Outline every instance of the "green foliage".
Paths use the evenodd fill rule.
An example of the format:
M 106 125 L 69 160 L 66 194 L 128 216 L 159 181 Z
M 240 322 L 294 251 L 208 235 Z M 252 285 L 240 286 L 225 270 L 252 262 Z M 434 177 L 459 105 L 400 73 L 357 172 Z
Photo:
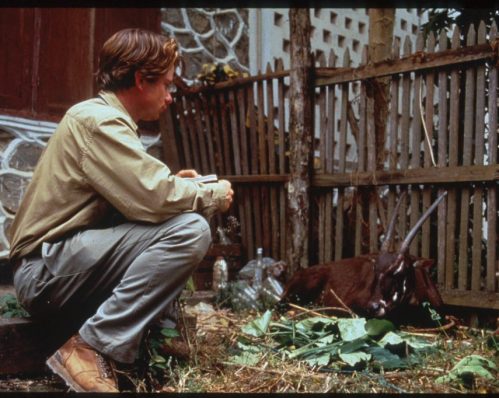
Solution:
M 447 8 L 445 9 L 423 9 L 428 11 L 428 22 L 422 25 L 424 37 L 426 38 L 431 31 L 438 37 L 438 36 L 442 30 L 447 31 L 451 30 L 455 24 L 459 26 L 462 37 L 466 35 L 472 23 L 474 25 L 476 30 L 478 28 L 480 21 L 484 21 L 487 27 L 490 27 L 492 21 L 495 21 L 496 25 L 499 24 L 499 10 L 496 8 Z
M 195 292 L 196 290 L 195 284 L 192 276 L 190 277 L 189 277 L 188 281 L 187 281 L 185 289 L 190 292 Z
M 263 335 L 267 332 L 270 322 L 272 314 L 268 309 L 263 315 L 263 316 L 254 320 L 247 325 L 243 326 L 242 331 L 247 334 L 252 336 L 259 337 Z
M 458 362 L 447 375 L 435 379 L 437 383 L 458 383 L 468 388 L 472 387 L 476 377 L 481 377 L 490 380 L 496 380 L 497 376 L 497 366 L 491 361 L 478 355 L 469 355 Z
M 8 293 L 0 298 L 0 316 L 6 318 L 29 317 L 29 315 L 19 303 L 16 297 L 12 294 Z
M 242 344 L 237 346 L 241 351 L 246 353 L 231 358 L 239 364 L 250 362 L 256 364 L 263 354 L 253 348 L 257 347 L 271 347 L 273 351 L 292 359 L 302 360 L 311 366 L 331 366 L 337 368 L 349 368 L 360 369 L 370 367 L 377 369 L 389 369 L 406 368 L 421 362 L 422 357 L 433 349 L 435 344 L 418 337 L 395 331 L 395 326 L 390 322 L 385 320 L 358 318 L 353 319 L 343 318 L 312 317 L 297 321 L 291 320 L 281 317 L 277 322 L 271 321 L 272 311 L 267 311 L 264 315 L 251 321 L 242 327 L 243 335 L 251 336 L 253 344 Z
M 171 370 L 174 358 L 170 356 L 161 353 L 161 347 L 170 343 L 171 339 L 180 335 L 176 329 L 172 328 L 164 328 L 160 329 L 154 329 L 150 330 L 146 338 L 144 339 L 143 346 L 139 355 L 139 360 L 143 365 L 142 373 L 153 385 L 153 382 L 163 382 L 165 375 L 165 371 Z

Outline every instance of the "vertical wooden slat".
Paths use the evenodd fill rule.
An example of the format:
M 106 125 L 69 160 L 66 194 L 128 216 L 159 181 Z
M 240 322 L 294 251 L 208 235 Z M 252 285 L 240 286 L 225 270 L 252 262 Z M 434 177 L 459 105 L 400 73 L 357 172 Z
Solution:
M 279 136 L 278 163 L 279 167 L 278 169 L 280 174 L 285 174 L 287 170 L 286 169 L 285 150 L 286 152 L 285 141 L 285 133 L 286 129 L 285 124 L 285 108 L 284 85 L 284 78 L 279 78 L 277 83 L 278 97 L 278 132 Z M 286 192 L 284 184 L 280 186 L 279 193 L 279 221 L 281 234 L 280 235 L 280 257 L 281 259 L 285 258 L 286 240 Z M 282 59 L 278 59 L 276 63 L 276 73 L 284 70 Z
M 481 265 L 482 243 L 482 228 L 483 192 L 483 188 L 479 184 L 475 188 L 473 196 L 473 215 L 472 254 L 471 291 L 479 291 L 481 287 Z M 485 67 L 483 64 L 476 67 L 476 100 L 475 107 L 476 111 L 475 120 L 475 141 L 474 165 L 484 165 L 484 146 L 485 120 Z M 485 23 L 482 21 L 479 26 L 477 34 L 477 44 L 484 44 L 486 41 L 486 30 Z
M 325 173 L 326 156 L 325 152 L 327 147 L 326 144 L 327 120 L 326 99 L 326 87 L 319 87 L 319 98 L 317 102 L 319 110 L 319 149 L 319 173 Z M 317 204 L 318 206 L 318 259 L 319 263 L 325 263 L 325 247 L 327 238 L 331 232 L 325 229 L 325 209 L 327 205 L 325 194 L 322 192 L 318 192 Z M 318 58 L 318 64 L 321 68 L 326 66 L 326 61 L 323 52 Z M 317 89 L 314 90 L 314 95 L 317 96 Z
M 186 120 L 186 124 L 191 145 L 191 157 L 195 170 L 202 170 L 201 158 L 200 155 L 197 130 L 194 121 L 195 115 L 193 109 L 192 98 L 188 97 L 184 97 L 184 108 L 187 114 Z
M 434 167 L 431 161 L 431 153 L 433 140 L 434 124 L 433 118 L 434 114 L 434 84 L 435 76 L 433 71 L 428 71 L 425 76 L 426 94 L 424 113 L 425 117 L 424 117 L 426 129 L 430 142 L 428 146 L 426 136 L 424 142 L 424 168 Z M 421 254 L 423 258 L 430 258 L 430 230 L 430 223 L 424 223 L 422 227 L 422 245 Z M 425 186 L 423 190 L 423 199 L 422 201 L 423 209 L 427 209 L 431 204 L 431 187 Z M 434 52 L 435 48 L 435 36 L 431 31 L 428 37 L 426 51 L 430 53 Z M 442 268 L 442 272 L 437 272 L 437 280 L 440 285 L 443 285 L 444 281 L 444 273 Z
M 267 159 L 267 154 L 266 147 L 267 149 L 265 122 L 265 112 L 263 92 L 264 91 L 263 87 L 264 81 L 257 81 L 257 95 L 258 111 L 257 118 L 258 148 L 259 168 L 261 174 L 268 174 Z
M 491 292 L 496 292 L 497 280 L 496 273 L 499 269 L 497 247 L 497 197 L 497 185 L 494 181 L 493 183 L 488 184 L 487 203 L 487 247 L 486 280 L 486 291 Z M 497 120 L 498 116 L 497 111 L 497 87 L 498 83 L 497 74 L 497 68 L 490 67 L 488 77 L 488 108 L 489 112 L 488 116 L 488 164 L 496 164 L 498 160 L 497 156 L 498 148 Z M 490 30 L 489 40 L 492 44 L 497 37 L 497 27 L 494 21 Z
M 213 140 L 214 146 L 213 150 L 215 159 L 215 167 L 217 175 L 223 175 L 228 174 L 225 168 L 224 161 L 224 155 L 222 135 L 222 126 L 223 122 L 221 116 L 221 108 L 220 104 L 217 100 L 218 96 L 216 91 L 211 91 L 210 94 L 211 97 L 209 105 L 213 123 Z M 222 216 L 218 213 L 216 217 L 217 225 L 222 225 Z
M 470 199 L 470 188 L 463 186 L 461 196 L 460 228 L 459 241 L 458 283 L 459 290 L 465 290 L 469 288 L 469 265 L 468 244 L 469 240 L 468 231 L 469 227 Z M 465 87 L 464 134 L 462 164 L 466 166 L 471 164 L 473 139 L 473 131 L 475 96 L 475 72 L 474 68 L 467 67 L 465 75 L 466 76 Z M 474 26 L 472 24 L 467 34 L 467 40 L 466 42 L 468 46 L 475 44 L 476 40 L 476 34 Z
M 447 108 L 447 75 L 446 71 L 439 71 L 438 76 L 438 139 L 437 143 L 438 147 L 438 167 L 445 167 L 445 158 L 446 148 L 441 144 L 446 142 L 447 128 Z M 444 201 L 442 201 L 438 208 L 438 249 L 437 268 L 439 273 L 445 269 L 445 288 L 452 288 L 453 284 L 453 269 L 452 260 L 445 265 L 445 240 L 441 238 L 445 236 L 446 227 L 445 223 L 446 217 L 445 212 Z M 447 50 L 447 39 L 446 32 L 442 31 L 439 37 L 439 52 Z M 447 240 L 449 245 L 453 245 L 453 237 Z
M 258 111 L 257 118 L 258 146 L 259 166 L 260 174 L 268 174 L 267 136 L 265 118 L 264 84 L 266 83 L 262 80 L 257 82 L 257 97 Z M 268 229 L 265 225 L 270 218 L 269 215 L 269 209 L 267 197 L 267 188 L 261 185 L 255 189 L 257 189 L 256 204 L 260 209 L 260 222 L 258 227 L 260 232 L 260 246 L 263 246 L 265 254 L 269 245 L 270 238 Z
M 389 156 L 388 161 L 388 167 L 391 172 L 397 169 L 398 161 L 398 133 L 397 135 L 398 130 L 399 100 L 399 89 L 400 79 L 398 74 L 391 77 L 390 94 L 389 133 L 388 132 L 389 148 L 388 152 Z M 392 219 L 395 205 L 395 200 L 397 196 L 397 191 L 395 186 L 390 186 L 389 189 L 387 205 L 387 218 Z M 393 48 L 393 59 L 395 60 L 400 58 L 400 50 L 399 41 L 395 41 Z
M 438 158 L 437 163 L 439 167 L 445 167 L 447 164 L 447 141 L 448 133 L 447 129 L 448 111 L 447 94 L 448 96 L 447 81 L 447 72 L 444 70 L 438 73 L 438 132 Z M 438 254 L 437 267 L 442 273 L 445 268 L 445 240 L 439 237 L 445 237 L 446 223 L 445 217 L 447 213 L 446 204 L 446 200 L 442 200 L 438 206 L 437 215 L 437 237 L 438 235 L 437 250 Z M 439 51 L 443 51 L 447 50 L 447 33 L 443 29 L 438 41 Z M 438 194 L 443 193 L 440 188 Z
M 449 148 L 448 165 L 452 167 L 458 165 L 459 132 L 460 114 L 460 78 L 459 69 L 456 68 L 451 71 L 449 115 Z M 447 199 L 446 244 L 447 246 L 445 252 L 441 255 L 445 255 L 446 271 L 445 279 L 449 278 L 453 278 L 453 271 L 455 267 L 455 252 L 456 246 L 455 241 L 457 198 L 457 189 L 449 186 L 448 191 Z M 460 48 L 460 32 L 457 25 L 453 33 L 451 45 L 452 50 Z M 444 221 L 440 219 L 440 208 L 446 205 L 445 199 L 439 206 L 439 224 L 444 231 Z M 439 166 L 445 167 L 446 163 L 445 159 L 441 159 L 442 156 L 439 152 Z M 454 284 L 449 282 L 446 286 L 450 288 Z M 439 190 L 439 195 L 442 191 L 443 190 Z
M 233 87 L 228 90 L 228 105 L 230 112 L 230 122 L 232 143 L 234 164 L 233 165 L 235 175 L 241 175 L 242 171 L 241 160 L 241 149 L 240 142 L 243 137 L 243 131 L 239 130 L 240 125 L 237 116 L 238 116 L 235 92 L 238 87 Z M 245 210 L 244 206 L 247 203 L 246 198 L 240 198 L 243 200 L 236 200 L 239 215 L 243 215 L 240 219 L 241 230 L 246 227 Z M 236 188 L 236 195 L 238 191 L 242 193 L 242 190 Z M 244 239 L 243 244 L 247 243 L 247 239 Z
M 368 150 L 367 157 L 367 170 L 372 172 L 376 171 L 376 157 L 377 159 L 376 147 L 375 126 L 374 122 L 375 118 L 374 111 L 374 95 L 367 98 L 367 116 L 368 120 L 367 127 L 367 137 L 366 141 Z M 369 252 L 374 252 L 378 250 L 377 221 L 377 206 L 378 196 L 376 187 L 371 187 L 369 194 L 369 209 L 368 207 L 369 215 L 368 221 L 369 229 Z
M 358 157 L 358 172 L 366 171 L 366 165 L 367 121 L 371 115 L 367 115 L 366 96 L 366 82 L 361 80 L 360 86 L 359 117 Z M 355 245 L 354 252 L 356 257 L 362 253 L 363 231 L 364 220 L 363 213 L 363 203 L 362 199 L 366 188 L 359 188 L 357 191 L 356 212 L 355 231 Z M 366 65 L 368 57 L 368 47 L 365 45 L 362 52 L 361 65 Z
M 178 149 L 180 146 L 180 142 L 176 138 L 176 133 L 172 118 L 173 110 L 169 107 L 161 116 L 159 120 L 163 147 L 163 159 L 174 174 L 181 169 L 181 157 Z
M 195 127 L 196 125 L 195 134 L 199 143 L 199 151 L 201 159 L 201 165 L 200 174 L 209 174 L 214 170 L 210 169 L 208 158 L 208 152 L 207 137 L 205 127 L 203 126 L 202 119 L 201 107 L 199 95 L 193 96 L 193 117 L 195 121 Z
M 249 170 L 248 147 L 248 138 L 246 122 L 247 109 L 252 109 L 246 106 L 245 93 L 245 86 L 237 88 L 237 106 L 239 113 L 239 121 L 240 143 L 241 174 L 245 175 L 249 174 L 250 168 Z
M 231 159 L 232 159 L 231 154 L 232 151 L 228 128 L 230 115 L 227 115 L 229 108 L 226 102 L 225 93 L 224 91 L 219 91 L 218 95 L 220 110 L 220 119 L 222 134 L 222 141 L 221 145 L 223 148 L 223 163 L 225 168 L 224 173 L 229 175 L 233 173 L 233 169 Z
M 206 130 L 206 141 L 207 145 L 208 157 L 209 173 L 216 173 L 216 167 L 214 149 L 214 131 L 212 128 L 212 115 L 213 111 L 209 107 L 207 99 L 205 95 L 201 95 L 201 110 L 203 117 Z
M 268 108 L 267 128 L 269 163 L 269 173 L 274 174 L 277 172 L 276 157 L 276 150 L 275 141 L 278 137 L 277 131 L 274 124 L 275 117 L 274 112 L 274 79 L 269 79 L 267 82 L 267 89 L 266 93 Z M 270 211 L 271 221 L 270 219 L 271 256 L 275 258 L 278 256 L 279 248 L 279 237 L 280 233 L 278 211 L 278 187 L 274 185 L 269 186 L 270 196 Z M 269 75 L 273 72 L 269 63 L 266 70 Z
M 410 163 L 412 169 L 421 168 L 421 163 L 420 159 L 421 155 L 421 118 L 420 114 L 422 85 L 421 73 L 416 72 L 413 87 L 413 101 L 412 136 L 410 154 L 411 154 Z M 420 192 L 415 183 L 411 188 L 410 209 L 410 221 L 411 227 L 417 222 L 420 216 L 419 206 L 421 201 L 420 198 Z M 418 234 L 412 242 L 410 248 L 410 253 L 416 256 L 419 254 L 419 246 L 421 234 Z M 422 31 L 418 33 L 416 41 L 416 51 L 419 52 L 423 51 L 423 38 Z M 428 226 L 431 222 L 425 222 Z
M 182 143 L 183 143 L 182 147 L 184 152 L 185 164 L 184 166 L 188 168 L 195 168 L 194 164 L 192 160 L 190 140 L 189 137 L 189 132 L 186 123 L 184 114 L 184 110 L 185 96 L 180 98 L 176 98 L 175 103 L 176 110 L 179 117 L 179 122 L 181 133 L 181 137 L 183 138 Z
M 209 104 L 211 108 L 211 118 L 213 125 L 213 137 L 214 147 L 215 169 L 217 174 L 222 175 L 226 174 L 225 169 L 223 162 L 223 143 L 219 117 L 220 111 L 218 104 L 216 92 L 210 92 L 207 98 Z
M 230 121 L 231 133 L 230 135 L 232 139 L 231 145 L 234 162 L 233 165 L 234 174 L 241 175 L 241 165 L 240 140 L 240 134 L 238 126 L 236 107 L 235 88 L 230 88 L 228 91 L 228 106 L 230 113 Z
M 401 170 L 407 170 L 409 163 L 409 146 L 410 124 L 410 109 L 411 87 L 411 77 L 409 73 L 403 75 L 402 79 L 401 124 L 399 132 L 400 134 L 400 166 Z M 406 236 L 407 228 L 407 197 L 402 199 L 399 216 L 399 229 L 401 240 Z M 407 35 L 403 44 L 403 52 L 404 56 L 408 56 L 411 52 L 412 48 L 412 43 Z M 408 190 L 408 187 L 401 187 L 401 191 Z
M 248 137 L 246 123 L 247 108 L 245 98 L 245 84 L 237 89 L 237 105 L 239 112 L 239 124 L 241 156 L 241 174 L 245 175 L 249 174 L 248 145 Z M 249 241 L 252 240 L 251 235 L 251 216 L 248 216 L 247 212 L 250 205 L 249 194 L 248 188 L 242 185 L 237 187 L 236 196 L 236 200 L 241 203 L 241 207 L 239 207 L 239 217 L 241 233 L 241 243 L 247 251 L 249 247 Z
M 346 145 L 347 123 L 347 117 L 348 95 L 349 87 L 348 83 L 341 84 L 341 108 L 340 131 L 338 149 L 339 147 L 339 168 L 338 172 L 341 173 L 345 172 L 346 164 Z M 344 193 L 344 188 L 338 188 L 336 218 L 336 224 L 335 257 L 336 260 L 342 258 L 343 234 L 343 222 L 344 224 L 343 215 Z M 345 51 L 343 59 L 343 67 L 350 67 L 350 56 L 348 48 Z
M 276 137 L 275 133 L 274 116 L 274 100 L 273 79 L 269 79 L 265 82 L 267 83 L 266 87 L 267 113 L 267 123 L 268 161 L 269 173 L 273 175 L 276 171 L 275 141 Z M 273 73 L 272 69 L 270 64 L 267 64 L 266 73 L 269 75 Z
M 325 160 L 325 169 L 326 173 L 333 173 L 334 151 L 334 139 L 335 117 L 335 85 L 327 86 L 327 121 L 325 129 L 325 148 L 324 152 Z M 326 232 L 326 238 L 324 255 L 324 259 L 327 263 L 333 259 L 333 240 L 334 236 L 333 225 L 333 195 L 330 189 L 325 194 L 325 210 L 324 215 L 325 219 L 324 228 Z M 335 67 L 336 57 L 333 51 L 331 50 L 328 64 L 331 68 Z
M 251 103 L 256 112 L 250 112 L 250 123 L 252 147 L 252 171 L 256 174 L 264 174 L 262 169 L 260 160 L 262 155 L 260 150 L 261 148 L 260 138 L 261 130 L 261 125 L 263 128 L 263 104 L 261 104 L 260 95 L 260 85 L 263 83 L 254 83 L 251 88 Z M 254 237 L 255 249 L 258 247 L 262 247 L 262 214 L 260 202 L 260 191 L 259 187 L 252 187 L 252 214 L 254 217 Z M 257 106 L 255 107 L 255 94 L 254 89 L 256 84 L 257 92 Z

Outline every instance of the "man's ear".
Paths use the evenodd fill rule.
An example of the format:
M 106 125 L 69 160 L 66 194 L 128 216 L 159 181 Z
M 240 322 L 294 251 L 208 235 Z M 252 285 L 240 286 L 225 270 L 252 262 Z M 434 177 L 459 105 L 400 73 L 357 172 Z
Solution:
M 140 90 L 144 89 L 143 88 L 143 80 L 144 80 L 141 73 L 139 71 L 135 71 L 134 75 L 135 81 L 135 86 Z

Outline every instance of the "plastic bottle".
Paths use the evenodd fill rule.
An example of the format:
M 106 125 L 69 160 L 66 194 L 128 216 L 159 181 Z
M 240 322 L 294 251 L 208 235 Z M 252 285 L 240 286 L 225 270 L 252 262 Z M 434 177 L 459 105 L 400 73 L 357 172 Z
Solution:
M 217 256 L 213 266 L 213 272 L 212 289 L 216 292 L 227 287 L 228 277 L 228 266 L 226 260 L 221 256 Z
M 253 287 L 258 293 L 261 291 L 263 279 L 263 270 L 264 266 L 263 261 L 263 249 L 261 248 L 257 248 L 257 253 L 255 269 L 254 274 Z

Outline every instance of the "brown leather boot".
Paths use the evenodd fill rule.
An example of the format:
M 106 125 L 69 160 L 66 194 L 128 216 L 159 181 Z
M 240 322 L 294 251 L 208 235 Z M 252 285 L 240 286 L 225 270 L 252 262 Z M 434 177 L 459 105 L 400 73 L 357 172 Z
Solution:
M 62 378 L 71 389 L 77 392 L 118 392 L 116 377 L 112 368 L 103 356 L 90 346 L 77 334 L 73 336 L 48 359 L 46 363 L 53 372 Z

